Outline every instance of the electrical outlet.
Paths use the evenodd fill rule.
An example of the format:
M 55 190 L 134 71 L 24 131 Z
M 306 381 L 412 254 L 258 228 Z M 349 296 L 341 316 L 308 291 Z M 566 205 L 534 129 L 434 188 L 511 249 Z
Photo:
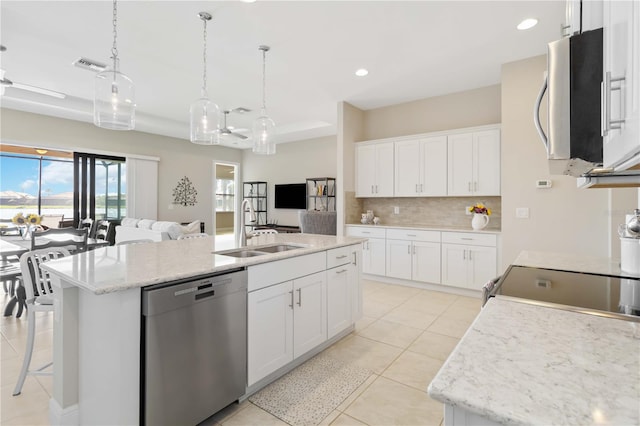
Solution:
M 529 217 L 529 208 L 523 207 L 519 207 L 521 208 L 516 208 L 516 218 L 524 219 L 528 219 Z
M 465 209 L 465 214 L 468 215 L 472 215 L 472 212 L 470 210 L 472 206 L 466 206 Z
M 400 211 L 399 206 L 394 206 L 393 209 L 393 214 L 400 214 Z

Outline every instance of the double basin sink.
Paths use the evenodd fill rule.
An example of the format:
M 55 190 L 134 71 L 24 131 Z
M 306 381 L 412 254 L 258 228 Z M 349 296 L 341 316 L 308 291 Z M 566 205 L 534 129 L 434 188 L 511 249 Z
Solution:
M 276 244 L 259 247 L 247 247 L 219 252 L 215 252 L 215 254 L 234 257 L 241 258 L 246 258 L 288 251 L 308 247 L 304 245 L 282 244 Z

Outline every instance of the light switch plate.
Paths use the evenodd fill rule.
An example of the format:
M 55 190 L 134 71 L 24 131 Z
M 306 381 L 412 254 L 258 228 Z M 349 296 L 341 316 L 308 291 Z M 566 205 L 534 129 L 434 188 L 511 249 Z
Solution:
M 400 213 L 400 211 L 399 206 L 395 206 L 393 207 L 393 211 L 394 213 L 392 214 L 396 214 L 396 215 Z
M 516 208 L 516 218 L 527 219 L 529 218 L 529 208 L 525 207 L 519 207 L 521 208 Z

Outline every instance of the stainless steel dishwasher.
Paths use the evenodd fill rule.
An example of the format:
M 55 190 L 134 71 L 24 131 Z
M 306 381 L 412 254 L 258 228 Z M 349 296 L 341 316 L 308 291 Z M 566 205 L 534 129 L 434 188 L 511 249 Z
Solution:
M 154 425 L 195 425 L 236 400 L 245 393 L 247 369 L 247 270 L 236 270 L 231 272 L 166 283 L 143 289 L 142 305 L 141 412 L 141 424 Z

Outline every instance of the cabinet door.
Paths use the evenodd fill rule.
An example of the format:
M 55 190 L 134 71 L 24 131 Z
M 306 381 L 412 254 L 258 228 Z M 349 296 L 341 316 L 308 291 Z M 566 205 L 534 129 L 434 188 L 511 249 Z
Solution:
M 386 276 L 410 280 L 412 272 L 412 262 L 411 241 L 403 240 L 386 240 Z
M 474 177 L 471 187 L 474 195 L 500 195 L 500 131 L 498 129 L 479 132 L 473 134 L 473 169 Z
M 447 144 L 448 150 L 448 184 L 448 196 L 463 196 L 472 194 L 473 172 L 473 133 L 459 134 L 448 136 Z
M 420 195 L 425 196 L 447 196 L 447 136 L 440 137 L 428 138 L 420 142 L 420 161 L 421 165 L 420 172 Z
M 417 140 L 403 141 L 395 142 L 395 166 L 394 170 L 395 182 L 395 196 L 414 196 L 421 195 L 419 185 L 421 181 L 420 170 L 421 157 L 420 152 L 420 142 Z
M 293 280 L 294 300 L 294 315 L 293 338 L 294 347 L 293 356 L 295 358 L 307 352 L 327 340 L 327 295 L 326 274 L 324 271 L 311 275 Z
M 362 263 L 362 251 L 360 245 L 352 246 L 353 265 L 354 267 L 353 275 L 352 291 L 352 316 L 351 321 L 354 323 L 363 317 L 363 287 L 361 277 Z
M 347 264 L 327 271 L 327 333 L 328 331 L 327 339 L 331 338 L 351 325 L 351 293 L 350 276 L 352 276 L 354 268 L 352 264 Z
M 468 287 L 474 290 L 481 290 L 483 285 L 491 279 L 495 278 L 497 274 L 497 251 L 495 247 L 469 246 L 467 250 L 469 261 L 469 276 Z
M 440 256 L 441 247 L 440 243 L 414 241 L 412 245 L 412 252 L 413 256 L 412 263 L 412 279 L 415 281 L 427 282 L 431 283 L 440 284 L 441 254 Z
M 369 274 L 385 276 L 386 274 L 386 240 L 381 238 L 371 238 L 365 243 L 366 249 L 363 253 L 363 272 Z
M 358 146 L 356 149 L 356 197 L 369 197 L 374 196 L 375 188 L 376 149 L 374 145 L 368 145 L 364 146 Z
M 463 245 L 449 244 L 442 244 L 442 284 L 459 287 L 467 287 L 468 276 L 467 253 L 467 247 Z
M 291 281 L 248 293 L 248 386 L 255 383 L 289 362 L 293 359 L 293 292 Z
M 610 90 L 610 120 L 624 120 L 619 129 L 611 129 L 604 138 L 604 167 L 613 167 L 623 165 L 624 169 L 638 164 L 640 151 L 640 4 L 636 1 L 604 1 L 604 71 L 609 73 L 612 79 L 623 77 L 624 81 L 611 83 L 611 87 L 618 88 L 621 90 Z M 625 164 L 635 155 L 636 159 L 629 164 Z
M 394 146 L 393 142 L 389 142 L 376 145 L 376 187 L 375 196 L 380 197 L 385 197 L 394 196 Z

